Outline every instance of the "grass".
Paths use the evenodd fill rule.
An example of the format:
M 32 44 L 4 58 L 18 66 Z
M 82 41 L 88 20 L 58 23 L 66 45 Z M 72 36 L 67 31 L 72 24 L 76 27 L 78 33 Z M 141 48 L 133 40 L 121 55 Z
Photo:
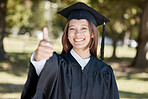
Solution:
M 23 86 L 27 78 L 27 75 L 29 60 L 31 53 L 36 49 L 39 42 L 40 41 L 34 38 L 26 38 L 22 36 L 18 36 L 20 37 L 9 37 L 4 39 L 4 46 L 6 51 L 10 57 L 11 62 L 13 63 L 10 63 L 6 61 L 4 62 L 0 62 L 0 99 L 19 99 L 23 88 Z M 110 62 L 109 57 L 111 57 L 113 48 L 110 46 L 106 46 L 105 48 L 105 52 L 106 62 L 112 66 L 114 70 L 115 73 L 118 86 L 120 95 L 120 99 L 147 99 L 148 97 L 148 69 L 142 70 L 144 69 L 131 68 L 127 67 L 132 61 L 135 56 L 137 50 L 130 48 L 118 46 L 120 47 L 117 47 L 117 53 L 116 53 L 120 60 L 115 60 L 111 61 Z M 61 50 L 61 46 L 60 41 L 59 39 L 55 40 L 50 39 L 50 41 L 54 43 L 54 50 L 59 53 Z M 147 56 L 148 58 L 148 53 Z
M 148 98 L 148 89 L 147 91 L 148 87 L 148 80 L 147 76 L 148 78 L 148 73 L 138 73 L 134 74 L 128 74 L 124 76 L 117 76 L 116 79 L 117 77 L 117 82 L 119 89 L 121 99 L 127 98 L 130 99 L 144 99 Z

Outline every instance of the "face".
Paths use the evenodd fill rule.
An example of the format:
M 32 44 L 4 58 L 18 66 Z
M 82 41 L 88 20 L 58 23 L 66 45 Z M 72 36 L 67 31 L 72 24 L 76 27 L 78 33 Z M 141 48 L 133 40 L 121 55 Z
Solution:
M 82 50 L 86 48 L 86 47 L 89 43 L 90 41 L 90 37 L 89 24 L 87 20 L 85 19 L 76 20 L 78 19 L 73 19 L 71 20 L 70 21 L 68 31 L 68 38 L 73 47 L 73 49 L 78 50 L 82 49 Z

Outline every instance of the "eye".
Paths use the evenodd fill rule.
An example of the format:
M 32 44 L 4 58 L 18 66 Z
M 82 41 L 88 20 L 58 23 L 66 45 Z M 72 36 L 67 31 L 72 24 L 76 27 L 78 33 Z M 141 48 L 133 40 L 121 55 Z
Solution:
M 75 28 L 71 28 L 68 30 L 75 30 Z
M 83 27 L 82 30 L 87 30 L 87 28 L 85 27 Z

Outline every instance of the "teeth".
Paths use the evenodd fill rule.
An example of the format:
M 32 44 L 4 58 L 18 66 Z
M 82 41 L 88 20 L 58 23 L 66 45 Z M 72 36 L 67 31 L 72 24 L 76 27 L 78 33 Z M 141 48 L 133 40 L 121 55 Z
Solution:
M 75 41 L 80 42 L 78 41 L 83 41 L 83 39 L 75 39 Z

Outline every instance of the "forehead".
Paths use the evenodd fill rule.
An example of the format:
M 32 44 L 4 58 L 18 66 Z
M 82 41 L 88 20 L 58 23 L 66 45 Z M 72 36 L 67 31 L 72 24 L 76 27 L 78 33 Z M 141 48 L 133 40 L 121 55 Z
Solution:
M 72 21 L 71 19 L 69 25 L 79 25 L 77 24 L 82 25 L 87 25 L 88 27 L 88 20 L 84 19 L 78 19 L 80 20 L 76 19 L 72 19 Z

